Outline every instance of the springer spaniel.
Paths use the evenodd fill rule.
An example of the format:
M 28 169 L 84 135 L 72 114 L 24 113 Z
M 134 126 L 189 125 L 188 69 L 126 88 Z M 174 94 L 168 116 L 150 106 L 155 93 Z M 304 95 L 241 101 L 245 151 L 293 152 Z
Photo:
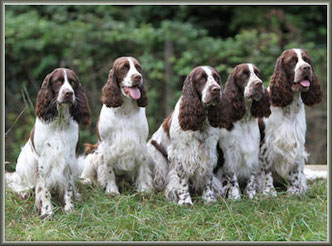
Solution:
M 240 64 L 235 67 L 233 71 L 229 76 L 225 86 L 224 96 L 228 101 L 229 105 L 227 107 L 229 111 L 228 114 L 233 123 L 232 129 L 221 129 L 219 143 L 219 159 L 217 171 L 217 176 L 222 183 L 221 194 L 229 198 L 240 199 L 240 190 L 239 182 L 251 200 L 256 195 L 256 186 L 259 163 L 259 152 L 260 134 L 258 124 L 258 117 L 267 117 L 271 114 L 268 93 L 264 86 L 259 72 L 256 66 L 252 64 Z
M 124 178 L 130 182 L 134 183 L 139 191 L 149 191 L 152 187 L 152 180 L 150 166 L 151 162 L 146 149 L 146 142 L 148 135 L 148 124 L 145 112 L 145 108 L 148 103 L 148 99 L 141 72 L 141 65 L 134 57 L 120 57 L 115 60 L 112 68 L 109 73 L 108 80 L 102 90 L 102 99 L 103 104 L 97 125 L 97 132 L 98 142 L 96 146 L 87 145 L 88 152 L 95 151 L 80 159 L 80 162 L 83 167 L 83 171 L 81 176 L 86 184 L 97 179 L 98 183 L 105 188 L 107 193 L 114 194 L 119 194 L 116 178 Z
M 79 168 L 77 163 L 76 152 L 79 139 L 79 123 L 86 125 L 90 125 L 90 111 L 87 98 L 81 86 L 78 76 L 71 70 L 63 68 L 58 68 L 46 76 L 38 93 L 35 110 L 37 117 L 28 141 L 22 149 L 17 161 L 16 171 L 13 173 L 6 173 L 6 182 L 8 186 L 20 194 L 22 198 L 27 198 L 29 194 L 29 189 L 35 188 L 36 197 L 35 204 L 42 218 L 50 217 L 53 214 L 51 200 L 51 196 L 55 196 L 64 202 L 64 210 L 69 211 L 73 209 L 72 201 L 73 191 L 76 198 L 78 194 L 75 187 L 75 179 L 79 174 Z
M 168 116 L 160 127 L 153 135 L 151 139 L 148 143 L 148 148 L 150 155 L 154 162 L 154 184 L 159 191 L 166 186 L 165 193 L 166 197 L 172 201 L 176 202 L 180 205 L 186 204 L 191 206 L 192 202 L 189 189 L 198 192 L 203 192 L 203 200 L 208 203 L 216 201 L 216 195 L 213 186 L 213 170 L 217 162 L 217 154 L 216 147 L 218 140 L 218 127 L 221 123 L 222 116 L 221 103 L 221 95 L 220 76 L 212 67 L 208 66 L 195 67 L 185 80 L 182 91 L 182 95 L 178 101 L 173 112 Z
M 318 79 L 314 71 L 312 62 L 307 52 L 302 49 L 290 49 L 284 51 L 277 61 L 275 66 L 274 73 L 271 78 L 269 88 L 269 93 L 272 106 L 271 109 L 272 112 L 271 117 L 260 120 L 261 139 L 260 160 L 261 164 L 260 193 L 276 196 L 276 191 L 273 185 L 273 177 L 288 181 L 287 190 L 289 194 L 302 194 L 307 190 L 306 179 L 303 170 L 308 155 L 305 149 L 305 138 L 306 128 L 305 109 L 304 105 L 311 106 L 321 102 L 322 97 L 322 93 Z

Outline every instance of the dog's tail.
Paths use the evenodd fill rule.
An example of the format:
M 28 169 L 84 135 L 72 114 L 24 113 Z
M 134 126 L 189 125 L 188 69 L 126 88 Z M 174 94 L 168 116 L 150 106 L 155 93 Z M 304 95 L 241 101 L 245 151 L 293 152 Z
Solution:
M 167 161 L 168 159 L 168 154 L 165 148 L 160 144 L 159 144 L 154 140 L 152 140 L 151 143 L 162 155 Z
M 85 143 L 84 146 L 84 153 L 85 155 L 90 154 L 95 152 L 98 147 L 98 143 L 94 144 Z

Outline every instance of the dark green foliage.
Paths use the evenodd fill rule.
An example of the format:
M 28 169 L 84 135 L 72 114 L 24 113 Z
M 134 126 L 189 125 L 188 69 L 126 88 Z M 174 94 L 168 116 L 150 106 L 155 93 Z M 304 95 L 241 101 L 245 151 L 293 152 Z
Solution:
M 68 5 L 30 6 L 15 6 L 7 5 L 5 18 L 6 106 L 6 132 L 24 107 L 30 105 L 23 98 L 21 92 L 25 86 L 33 104 L 35 104 L 36 95 L 45 76 L 56 67 L 69 67 L 77 73 L 88 96 L 92 113 L 92 124 L 90 129 L 81 130 L 81 143 L 88 142 L 92 143 L 96 142 L 95 127 L 101 105 L 101 89 L 106 82 L 108 73 L 113 61 L 118 57 L 128 55 L 135 56 L 141 62 L 150 100 L 147 110 L 149 125 L 151 134 L 158 128 L 164 118 L 169 114 L 180 95 L 184 78 L 197 65 L 211 65 L 220 72 L 223 83 L 235 65 L 245 62 L 255 63 L 260 70 L 266 85 L 273 71 L 275 62 L 283 49 L 300 46 L 306 48 L 311 56 L 315 65 L 315 70 L 326 92 L 326 6 L 158 6 L 72 6 Z M 326 94 L 325 92 L 323 103 L 307 111 L 308 127 L 308 148 L 311 155 L 310 163 L 326 163 Z M 6 137 L 6 161 L 11 162 L 6 168 L 13 168 L 21 146 L 28 139 L 35 115 L 33 110 L 26 110 Z

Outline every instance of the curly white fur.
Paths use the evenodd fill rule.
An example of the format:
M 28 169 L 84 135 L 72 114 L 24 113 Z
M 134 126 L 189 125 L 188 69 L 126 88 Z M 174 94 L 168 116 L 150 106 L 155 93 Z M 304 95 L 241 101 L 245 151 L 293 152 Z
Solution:
M 72 119 L 67 108 L 65 104 L 63 110 L 59 109 L 59 116 L 53 122 L 45 122 L 37 118 L 35 123 L 34 134 L 34 147 L 30 138 L 23 148 L 17 160 L 16 172 L 12 173 L 6 173 L 6 182 L 8 187 L 19 193 L 23 198 L 27 197 L 30 189 L 36 188 L 36 207 L 41 210 L 41 217 L 52 216 L 51 192 L 55 192 L 59 197 L 64 196 L 65 206 L 65 211 L 70 211 L 73 207 L 71 200 L 72 195 L 75 190 L 75 179 L 79 172 L 79 168 L 77 164 L 76 153 L 76 146 L 79 136 L 79 127 L 76 121 Z
M 152 187 L 152 181 L 150 167 L 150 159 L 147 153 L 146 144 L 146 140 L 148 136 L 148 125 L 145 113 L 145 108 L 138 107 L 135 101 L 124 96 L 124 102 L 122 106 L 116 108 L 103 105 L 100 115 L 98 127 L 100 136 L 100 140 L 96 151 L 84 157 L 80 157 L 80 162 L 83 167 L 81 178 L 85 179 L 85 182 L 90 182 L 97 179 L 98 183 L 102 186 L 106 188 L 106 192 L 118 194 L 119 192 L 116 182 L 115 177 L 124 175 L 129 181 L 134 182 L 139 191 L 149 191 Z
M 271 168 L 272 172 L 275 172 L 285 179 L 289 180 L 293 184 L 288 187 L 288 191 L 291 193 L 304 193 L 307 188 L 305 175 L 303 173 L 304 166 L 308 156 L 308 154 L 305 150 L 305 135 L 306 131 L 305 110 L 304 105 L 301 98 L 301 94 L 297 92 L 292 103 L 284 108 L 276 107 L 271 107 L 272 114 L 268 119 L 264 119 L 265 129 L 265 136 L 264 143 L 261 148 L 260 160 L 262 163 L 262 168 L 265 169 Z M 260 178 L 260 191 L 266 194 L 271 194 L 275 196 L 276 194 L 272 181 L 271 174 L 267 173 L 265 178 Z M 262 171 L 263 175 L 264 177 L 264 171 Z

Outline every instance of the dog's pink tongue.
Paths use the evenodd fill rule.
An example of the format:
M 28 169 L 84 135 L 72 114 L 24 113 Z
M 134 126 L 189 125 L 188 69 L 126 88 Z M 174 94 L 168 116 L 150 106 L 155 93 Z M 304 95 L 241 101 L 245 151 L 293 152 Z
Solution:
M 303 80 L 305 81 L 301 81 L 300 84 L 304 87 L 309 87 L 310 86 L 310 82 L 307 80 Z
M 137 100 L 141 97 L 141 93 L 139 89 L 137 88 L 128 88 L 129 92 L 130 95 L 132 99 Z

